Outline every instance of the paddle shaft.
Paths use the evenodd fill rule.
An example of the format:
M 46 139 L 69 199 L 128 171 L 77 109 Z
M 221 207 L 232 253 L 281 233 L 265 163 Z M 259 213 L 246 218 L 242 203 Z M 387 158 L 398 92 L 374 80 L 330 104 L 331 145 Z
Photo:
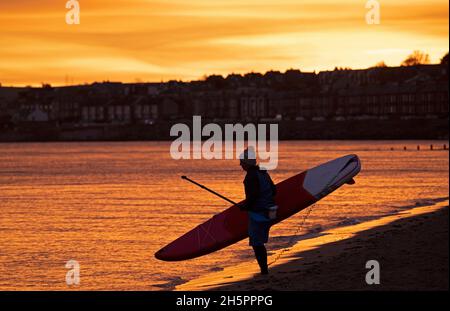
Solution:
M 190 182 L 207 191 L 221 198 L 234 205 L 238 204 L 237 203 L 216 192 L 198 183 L 191 179 L 186 176 L 181 176 L 181 178 Z

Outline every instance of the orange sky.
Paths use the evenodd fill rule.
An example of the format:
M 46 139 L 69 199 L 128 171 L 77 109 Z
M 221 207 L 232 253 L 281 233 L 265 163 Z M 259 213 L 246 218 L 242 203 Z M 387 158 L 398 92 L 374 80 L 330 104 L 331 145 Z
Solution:
M 359 68 L 365 68 L 383 60 L 389 65 L 397 65 L 414 50 L 421 50 L 430 54 L 432 62 L 437 62 L 449 50 L 448 29 L 448 0 L 381 0 L 381 25 L 367 25 L 365 21 L 365 0 L 185 0 L 79 0 L 81 7 L 81 25 L 69 25 L 65 24 L 66 0 L 0 0 L 0 84 L 5 85 L 39 85 L 44 82 L 59 85 L 107 80 L 128 82 L 145 81 L 166 81 L 170 79 L 193 80 L 208 74 L 244 73 L 251 71 L 264 72 L 271 69 L 283 71 L 290 68 L 298 68 L 304 71 L 332 69 L 336 66 Z

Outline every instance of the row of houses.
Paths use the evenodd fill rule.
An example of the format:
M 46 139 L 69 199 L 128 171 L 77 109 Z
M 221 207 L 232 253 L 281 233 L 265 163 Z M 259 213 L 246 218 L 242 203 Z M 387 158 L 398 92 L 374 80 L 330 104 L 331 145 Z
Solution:
M 365 118 L 392 118 L 447 117 L 449 112 L 449 93 L 447 81 L 428 81 L 426 82 L 411 82 L 394 85 L 370 86 L 344 89 L 334 93 L 306 94 L 301 91 L 295 91 L 279 93 L 264 89 L 242 94 L 233 94 L 215 93 L 200 97 L 194 100 L 193 114 L 200 115 L 209 118 L 251 120 L 269 119 L 308 120 Z
M 220 78 L 211 81 L 186 83 L 180 82 L 126 84 L 109 82 L 70 87 L 53 88 L 49 86 L 19 89 L 13 97 L 11 91 L 0 90 L 0 107 L 3 114 L 10 114 L 13 122 L 54 122 L 80 125 L 103 124 L 153 123 L 158 120 L 192 119 L 192 115 L 200 115 L 206 119 L 245 121 L 268 120 L 334 120 L 374 118 L 448 118 L 449 106 L 448 67 L 443 65 L 423 65 L 411 67 L 375 68 L 363 70 L 338 70 L 313 74 L 305 74 L 291 73 L 291 84 L 297 83 L 297 88 L 282 89 L 271 87 L 281 76 L 272 74 L 266 85 L 251 81 L 260 81 L 261 77 L 252 77 L 249 84 L 239 85 L 239 78 L 233 76 L 233 87 L 223 87 Z M 8 101 L 2 98 L 2 94 L 9 94 Z

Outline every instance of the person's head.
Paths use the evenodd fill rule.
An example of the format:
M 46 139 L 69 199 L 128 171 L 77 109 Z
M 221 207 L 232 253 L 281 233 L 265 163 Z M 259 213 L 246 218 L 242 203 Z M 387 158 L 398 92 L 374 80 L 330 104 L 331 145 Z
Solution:
M 244 151 L 240 156 L 240 165 L 242 168 L 242 169 L 246 171 L 252 167 L 253 167 L 257 166 L 256 155 L 256 154 L 253 147 L 250 147 L 244 150 Z

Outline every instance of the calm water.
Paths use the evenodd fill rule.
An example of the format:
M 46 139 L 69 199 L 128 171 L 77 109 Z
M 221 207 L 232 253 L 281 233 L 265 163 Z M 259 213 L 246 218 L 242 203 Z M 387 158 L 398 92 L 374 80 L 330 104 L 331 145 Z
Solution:
M 169 143 L 163 142 L 124 143 L 58 143 L 36 144 L 0 144 L 0 289 L 66 290 L 65 276 L 66 272 L 65 263 L 71 259 L 77 260 L 81 267 L 81 284 L 76 289 L 89 290 L 152 290 L 167 288 L 180 282 L 231 264 L 252 259 L 252 253 L 245 240 L 216 253 L 189 261 L 174 263 L 159 262 L 153 256 L 154 252 L 183 233 L 227 207 L 227 203 L 180 179 L 180 175 L 187 175 L 236 201 L 243 198 L 242 180 L 244 175 L 235 161 L 173 161 L 169 154 Z M 449 160 L 447 151 L 415 151 L 415 146 L 419 144 L 424 148 L 432 144 L 441 147 L 449 142 L 412 141 L 404 142 L 343 142 L 326 141 L 322 142 L 281 142 L 279 168 L 271 174 L 274 181 L 278 182 L 310 167 L 345 154 L 356 153 L 361 157 L 363 168 L 355 186 L 345 186 L 315 206 L 301 234 L 333 226 L 354 223 L 422 204 L 427 204 L 449 196 Z M 271 229 L 270 250 L 286 246 L 303 218 L 301 213 Z M 408 146 L 409 151 L 403 151 L 403 146 Z

